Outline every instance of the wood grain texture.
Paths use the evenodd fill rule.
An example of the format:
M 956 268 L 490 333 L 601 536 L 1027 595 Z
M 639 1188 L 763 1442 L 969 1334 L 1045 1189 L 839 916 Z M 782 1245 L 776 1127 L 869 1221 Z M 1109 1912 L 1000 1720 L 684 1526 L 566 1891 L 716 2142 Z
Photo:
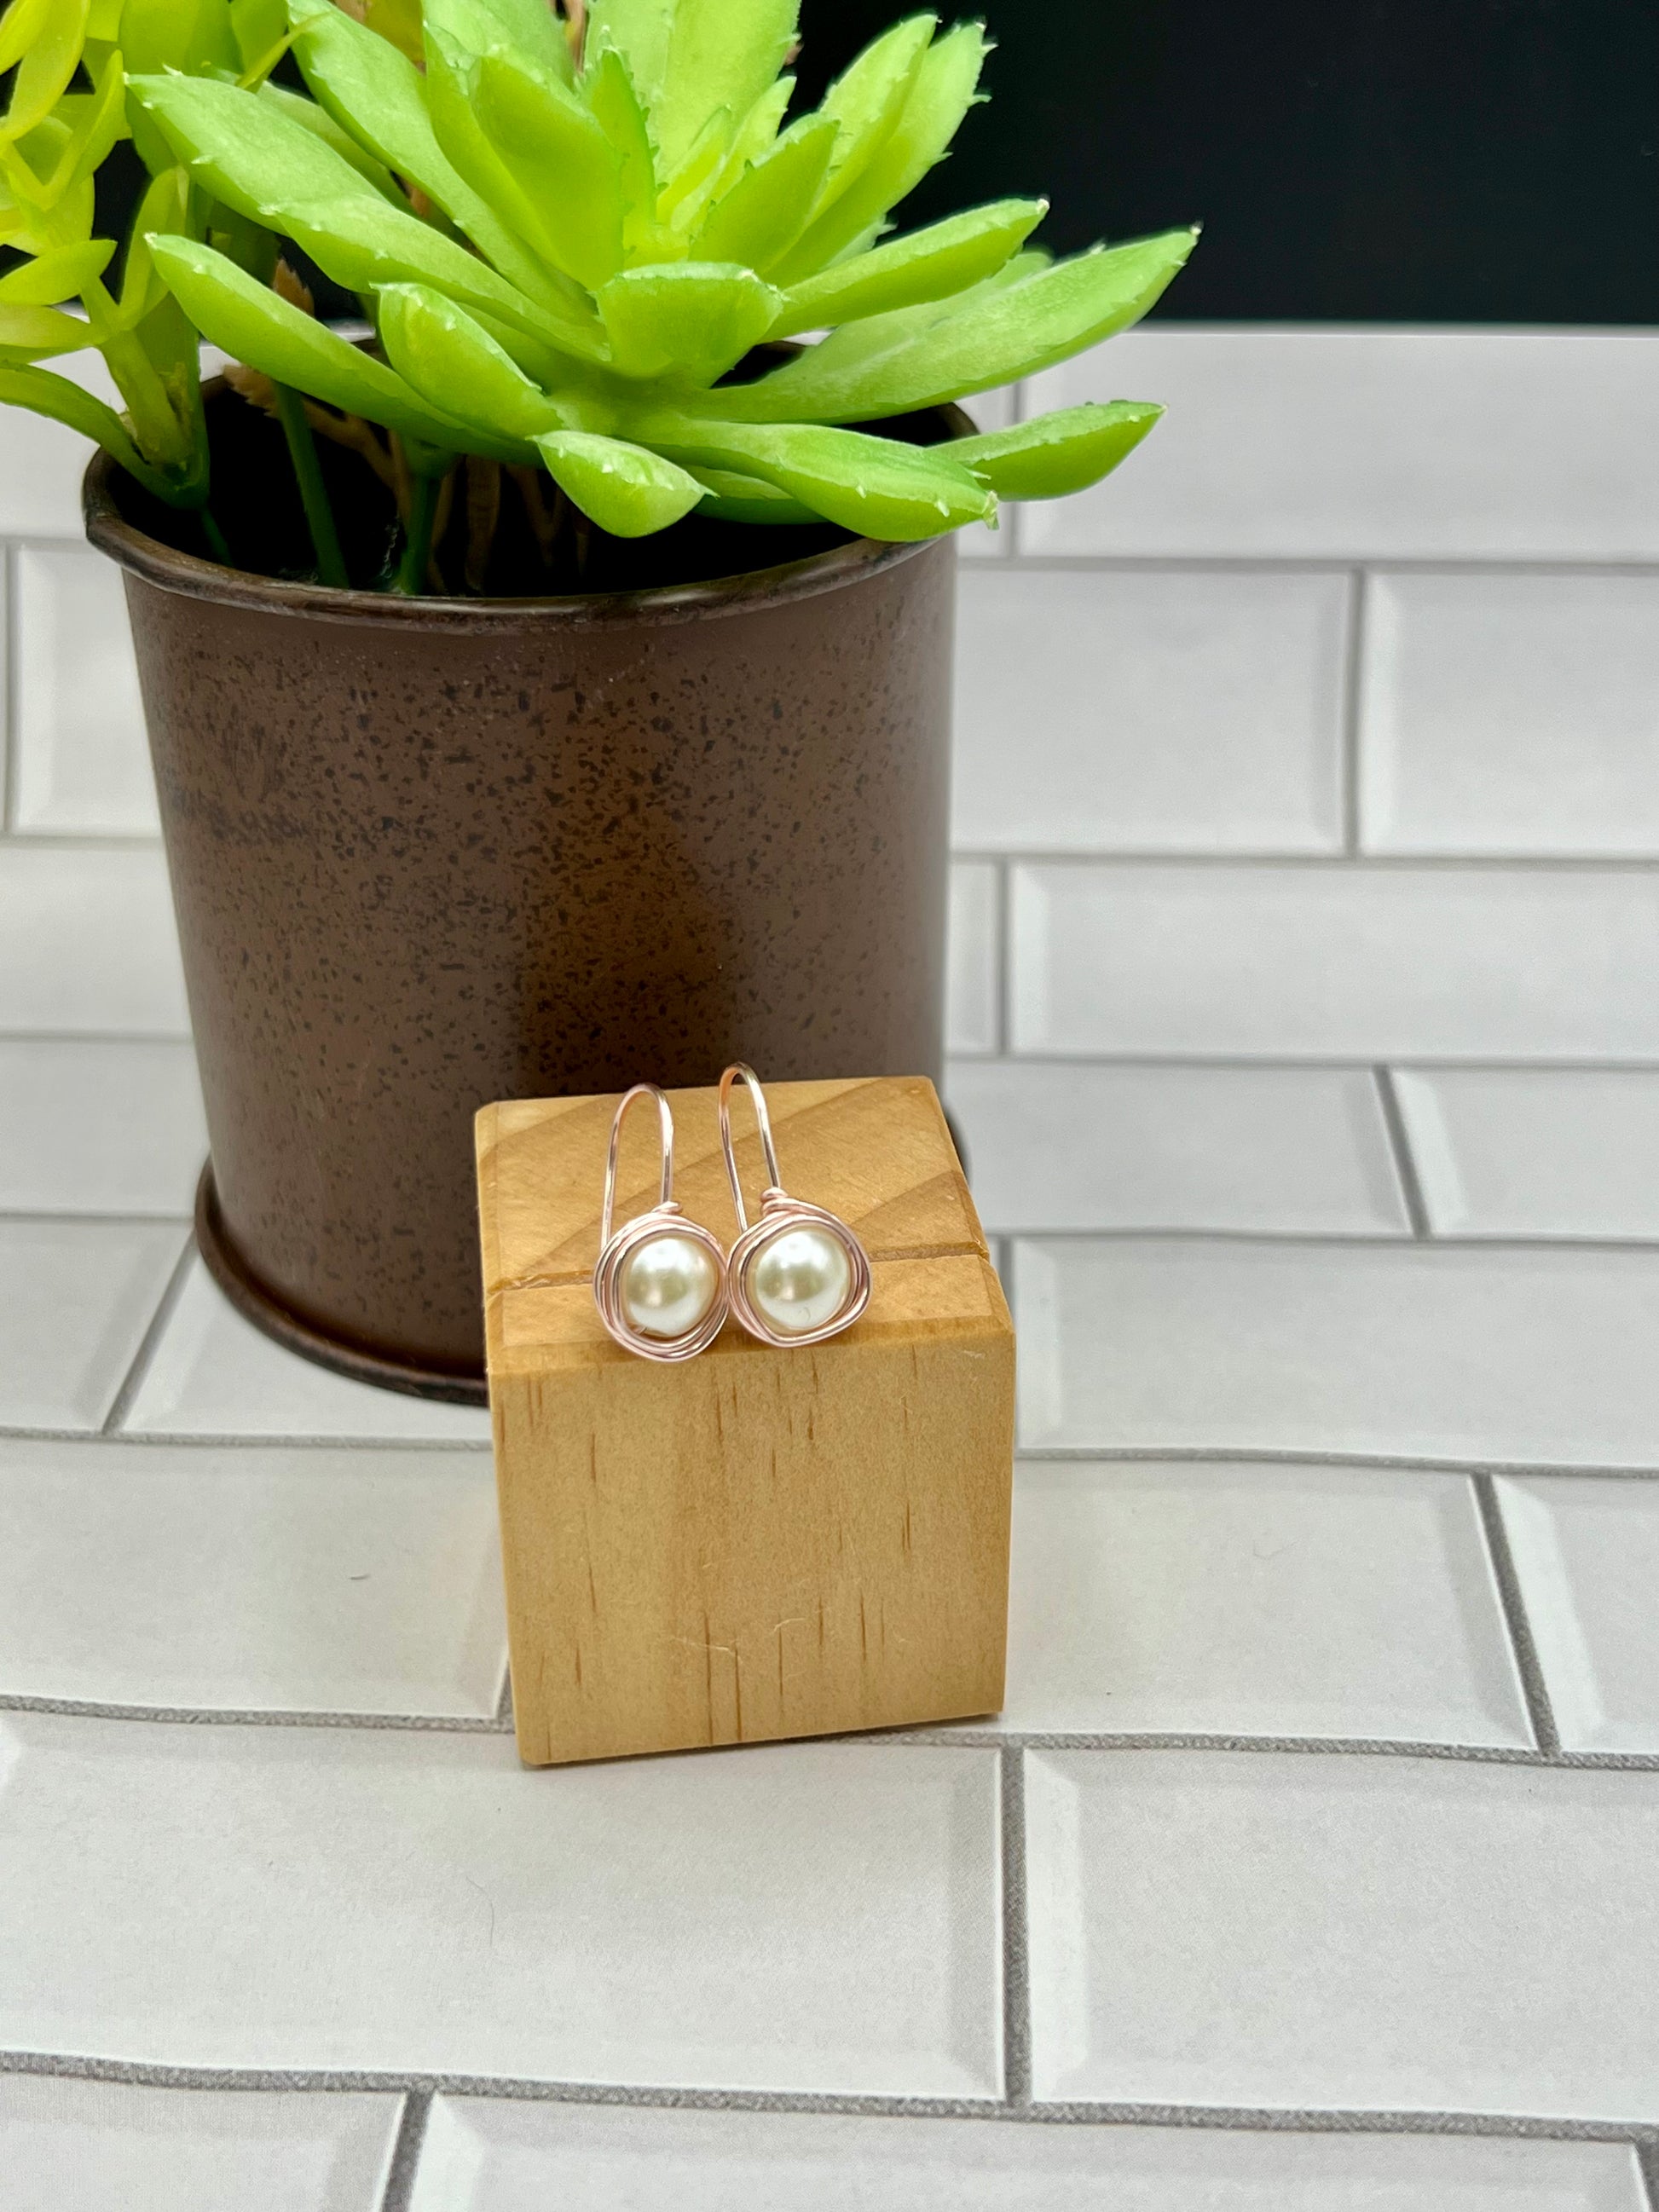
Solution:
M 484 1109 L 477 1124 L 488 1344 L 519 1750 L 532 1765 L 897 1725 L 996 1711 L 1003 1695 L 1015 1355 L 1011 1321 L 932 1085 L 918 1078 L 768 1086 L 784 1184 L 848 1220 L 870 1253 L 874 1285 L 869 1310 L 844 1335 L 812 1348 L 763 1346 L 730 1323 L 711 1351 L 678 1368 L 635 1358 L 604 1334 L 589 1288 L 613 1097 L 511 1103 Z M 677 1198 L 728 1246 L 735 1231 L 712 1089 L 671 1093 L 677 1127 Z M 618 1219 L 656 1199 L 653 1117 L 641 1112 L 624 1140 Z M 738 1149 L 751 1206 L 763 1177 L 753 1134 Z

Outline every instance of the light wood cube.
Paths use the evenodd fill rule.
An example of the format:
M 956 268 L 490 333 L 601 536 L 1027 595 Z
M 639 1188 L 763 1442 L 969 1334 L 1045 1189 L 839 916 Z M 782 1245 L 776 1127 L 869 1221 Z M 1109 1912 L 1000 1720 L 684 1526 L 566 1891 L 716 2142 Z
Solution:
M 835 1211 L 856 1231 L 870 1258 L 874 1287 L 867 1310 L 844 1334 L 811 1347 L 770 1348 L 729 1322 L 711 1350 L 678 1366 L 640 1358 L 612 1342 L 599 1322 L 590 1289 L 614 1096 L 489 1105 L 477 1124 L 489 1367 L 519 1752 L 532 1765 L 946 1720 L 996 1711 L 1004 1693 L 1015 1346 L 1009 1314 L 933 1086 L 921 1078 L 769 1085 L 782 1181 L 792 1194 Z M 737 1230 L 719 1146 L 715 1091 L 674 1091 L 677 1200 L 729 1249 Z M 624 1130 L 617 1222 L 656 1202 L 655 1115 L 636 1107 Z M 738 1160 L 752 1219 L 764 1176 L 751 1116 L 738 1097 Z

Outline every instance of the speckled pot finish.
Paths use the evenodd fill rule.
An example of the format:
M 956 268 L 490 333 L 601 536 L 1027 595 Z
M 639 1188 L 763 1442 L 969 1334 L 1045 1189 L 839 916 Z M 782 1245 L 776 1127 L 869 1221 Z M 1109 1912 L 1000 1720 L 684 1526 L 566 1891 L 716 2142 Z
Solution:
M 124 568 L 207 1107 L 213 1164 L 198 1216 L 216 1272 L 252 1317 L 313 1356 L 394 1384 L 464 1398 L 481 1395 L 482 1340 L 471 1127 L 476 1107 L 496 1098 L 709 1082 L 738 1056 L 775 1079 L 941 1071 L 954 546 L 850 543 L 769 573 L 599 600 L 410 602 L 273 580 L 214 566 L 161 544 L 121 518 L 112 468 L 99 459 L 87 478 L 88 535 Z

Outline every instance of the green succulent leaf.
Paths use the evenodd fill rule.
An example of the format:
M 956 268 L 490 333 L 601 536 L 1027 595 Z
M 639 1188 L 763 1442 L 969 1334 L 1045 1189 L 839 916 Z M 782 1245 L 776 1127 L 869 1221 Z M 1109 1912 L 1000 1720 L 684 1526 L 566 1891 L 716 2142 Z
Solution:
M 64 376 L 33 367 L 0 362 L 0 403 L 16 404 L 63 424 L 99 444 L 139 482 L 164 500 L 174 497 L 175 487 L 163 472 L 147 463 L 121 419 L 111 407 Z
M 796 83 L 793 76 L 786 75 L 777 79 L 760 97 L 738 126 L 725 165 L 716 180 L 714 197 L 720 198 L 732 187 L 748 166 L 758 161 L 778 136 Z
M 1118 401 L 1058 410 L 1014 428 L 953 441 L 948 449 L 953 459 L 969 469 L 1002 500 L 1054 499 L 1090 487 L 1114 470 L 1150 433 L 1165 410 L 1157 404 Z
M 80 350 L 94 343 L 87 323 L 48 306 L 13 302 L 0 294 L 0 360 L 27 362 Z
M 416 392 L 441 411 L 495 438 L 526 442 L 567 425 L 567 415 L 521 371 L 501 345 L 473 319 L 438 292 L 424 286 L 392 285 L 379 294 L 379 332 L 392 366 Z
M 712 208 L 696 240 L 697 250 L 702 258 L 739 263 L 763 275 L 798 238 L 827 167 L 838 133 L 838 126 L 828 118 L 806 118 L 775 140 Z
M 1146 313 L 1188 258 L 1197 233 L 1184 229 L 1110 250 L 1102 248 L 1054 264 L 1014 284 L 986 288 L 970 303 L 914 332 L 901 323 L 886 347 L 850 358 L 832 353 L 831 342 L 809 351 L 762 380 L 708 395 L 712 410 L 740 420 L 775 422 L 803 419 L 835 422 L 871 420 L 935 404 L 1036 373 L 1132 325 Z
M 285 0 L 229 0 L 228 14 L 232 33 L 244 74 L 261 67 L 283 44 L 290 27 Z
M 277 222 L 289 205 L 365 199 L 384 205 L 380 194 L 356 167 L 273 98 L 255 94 L 217 79 L 169 74 L 129 74 L 129 91 L 198 183 L 234 211 L 258 223 Z
M 652 449 L 605 436 L 575 431 L 554 431 L 535 441 L 549 472 L 579 508 L 612 535 L 623 538 L 643 536 L 669 526 L 702 501 L 705 487 L 694 477 Z
M 1046 201 L 1007 200 L 970 211 L 890 241 L 804 281 L 788 292 L 784 313 L 772 335 L 779 336 L 859 319 L 957 294 L 1005 266 L 1048 210 Z
M 566 85 L 574 83 L 575 72 L 569 45 L 548 0 L 468 0 L 468 4 L 479 14 L 493 20 L 495 40 L 478 47 L 478 52 L 517 52 L 535 68 Z M 427 0 L 428 12 L 433 0 Z
M 659 85 L 650 101 L 654 131 L 666 167 L 672 172 L 692 145 L 710 114 L 723 107 L 734 118 L 744 117 L 775 80 L 795 38 L 799 0 L 675 0 Z
M 664 411 L 635 425 L 636 434 L 677 460 L 746 473 L 776 485 L 815 514 L 866 536 L 907 542 L 934 536 L 972 521 L 990 520 L 997 511 L 995 495 L 939 448 L 924 449 L 848 430 L 804 424 L 737 424 Z
M 594 291 L 618 270 L 623 252 L 622 158 L 599 120 L 571 91 L 552 76 L 533 71 L 509 52 L 485 54 L 477 64 L 475 84 L 478 124 L 538 217 L 543 235 L 551 241 L 556 266 Z
M 81 59 L 86 31 L 88 0 L 52 0 L 52 5 L 12 29 L 11 15 L 22 13 L 15 7 L 0 27 L 0 53 L 8 52 L 21 34 L 22 43 L 9 62 L 0 61 L 0 68 L 17 65 L 7 113 L 0 124 L 0 137 L 14 142 L 46 118 L 70 84 Z
M 625 64 L 632 83 L 645 110 L 649 112 L 659 94 L 666 66 L 675 0 L 591 0 L 586 19 L 586 52 L 589 74 L 606 52 L 615 52 Z
M 890 137 L 907 102 L 917 73 L 937 27 L 937 17 L 930 14 L 910 17 L 896 24 L 865 48 L 829 91 L 818 112 L 837 122 L 841 136 L 829 173 L 812 212 L 820 216 L 859 179 Z
M 130 73 L 149 73 L 173 70 L 193 76 L 215 70 L 234 79 L 244 67 L 228 0 L 126 0 L 120 15 L 120 41 Z
M 157 235 L 149 240 L 151 253 L 168 285 L 208 341 L 276 380 L 349 413 L 366 417 L 418 442 L 457 453 L 471 447 L 516 462 L 527 458 L 522 445 L 478 438 L 448 414 L 432 408 L 399 375 L 264 286 L 211 247 L 185 238 Z
M 777 488 L 741 473 L 704 466 L 692 471 L 705 488 L 706 495 L 699 503 L 698 512 L 716 520 L 765 526 L 820 524 L 823 519 Z
M 103 273 L 115 251 L 115 241 L 104 239 L 52 250 L 0 276 L 0 304 L 11 307 L 54 307 L 63 301 L 76 296 Z
M 735 264 L 685 262 L 636 268 L 617 275 L 599 293 L 599 305 L 611 343 L 612 364 L 619 375 L 634 380 L 658 379 L 677 372 L 689 383 L 707 382 L 742 359 L 765 334 L 778 313 L 781 297 L 750 270 Z
M 11 0 L 11 3 L 0 16 L 0 73 L 15 68 L 47 27 L 52 0 Z
M 623 251 L 629 260 L 643 257 L 656 242 L 658 186 L 653 151 L 646 116 L 622 55 L 608 48 L 586 74 L 582 89 L 590 111 L 605 134 L 617 158 L 619 186 L 623 205 Z
M 314 98 L 343 131 L 441 209 L 507 279 L 533 297 L 545 297 L 549 277 L 535 255 L 459 173 L 438 144 L 420 72 L 401 50 L 326 0 L 292 0 L 295 57 Z
M 410 204 L 386 165 L 334 119 L 319 102 L 267 81 L 258 88 L 258 98 L 276 106 L 285 117 L 307 130 L 347 162 L 380 197 L 405 210 Z
M 798 283 L 849 250 L 916 186 L 945 154 L 975 97 L 978 81 L 989 46 L 979 23 L 960 25 L 923 52 L 898 117 L 856 174 L 810 225 L 778 272 L 781 283 Z

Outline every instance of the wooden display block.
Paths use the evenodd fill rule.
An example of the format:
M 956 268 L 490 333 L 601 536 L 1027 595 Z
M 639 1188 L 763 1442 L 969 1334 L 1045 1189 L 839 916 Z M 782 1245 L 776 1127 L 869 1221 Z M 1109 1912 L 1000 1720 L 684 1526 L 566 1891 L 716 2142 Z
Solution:
M 616 1097 L 514 1102 L 485 1107 L 477 1126 L 489 1365 L 519 1752 L 535 1765 L 947 1720 L 998 1710 L 1003 1695 L 1013 1432 L 1014 1340 L 1010 1316 L 933 1086 L 924 1079 L 769 1085 L 781 1178 L 792 1194 L 835 1211 L 858 1233 L 872 1266 L 871 1304 L 846 1334 L 812 1347 L 772 1349 L 728 1323 L 712 1349 L 678 1367 L 635 1358 L 605 1334 L 591 1296 L 605 1156 Z M 728 1249 L 736 1234 L 712 1088 L 670 1093 L 677 1129 L 675 1197 Z M 635 1107 L 624 1127 L 617 1221 L 656 1202 L 655 1115 Z M 751 1115 L 739 1095 L 733 1113 L 751 1218 L 764 1178 Z

